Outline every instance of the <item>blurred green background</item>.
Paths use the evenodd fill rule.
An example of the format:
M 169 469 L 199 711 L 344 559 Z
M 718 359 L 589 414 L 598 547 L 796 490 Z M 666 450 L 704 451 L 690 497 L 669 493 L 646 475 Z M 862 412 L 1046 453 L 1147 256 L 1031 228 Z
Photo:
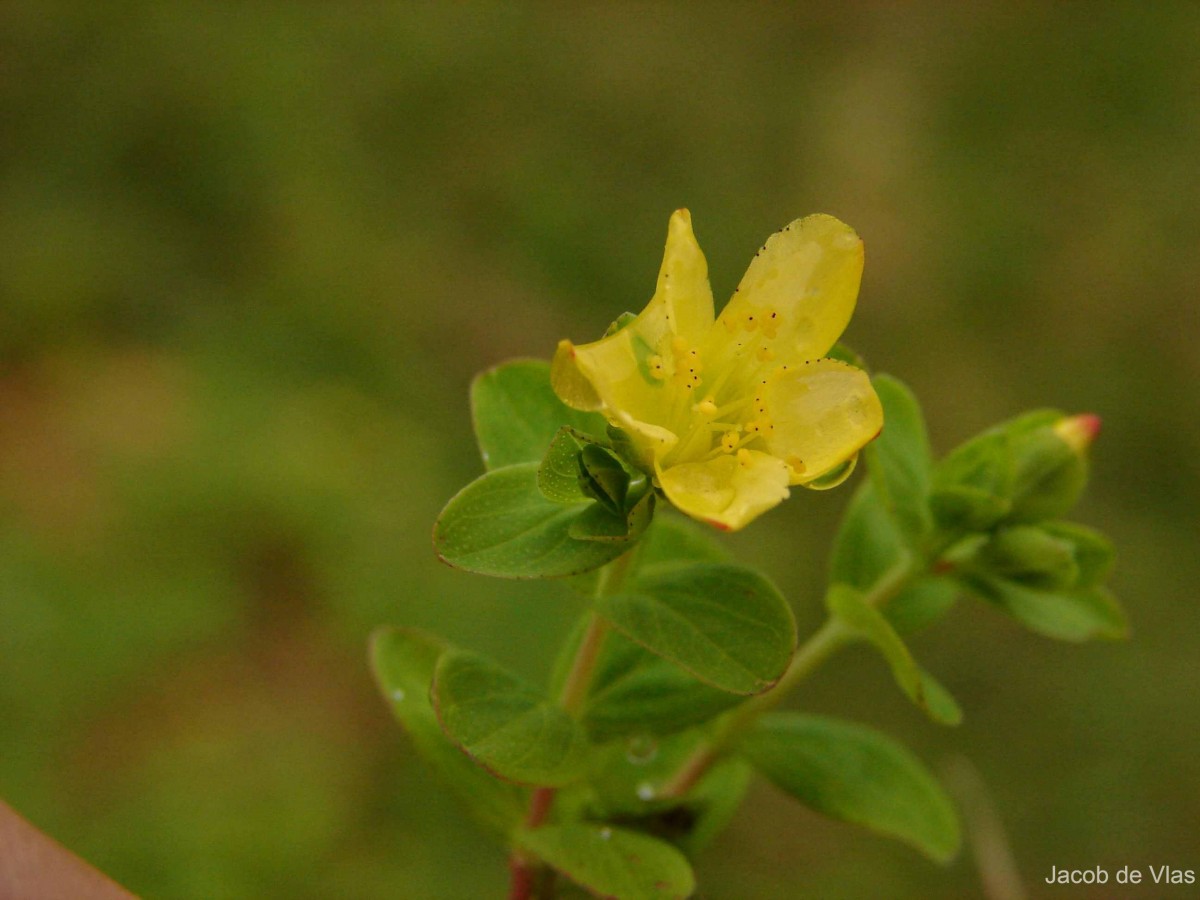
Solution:
M 458 898 L 502 896 L 505 860 L 431 779 L 377 699 L 365 663 L 365 639 L 377 623 L 422 625 L 539 678 L 581 603 L 558 584 L 509 584 L 452 572 L 433 559 L 429 527 L 445 499 L 478 472 L 465 393 L 474 372 L 511 356 L 548 356 L 560 336 L 591 340 L 623 309 L 640 309 L 652 289 L 670 211 L 689 206 L 720 298 L 727 297 L 762 239 L 792 218 L 820 210 L 844 218 L 866 239 L 868 266 L 849 343 L 916 389 L 941 452 L 995 421 L 1042 404 L 1103 416 L 1091 490 L 1077 517 L 1112 534 L 1121 554 L 1114 586 L 1130 612 L 1135 638 L 1125 645 L 1063 646 L 1026 634 L 992 610 L 967 602 L 914 645 L 968 712 L 959 730 L 938 730 L 904 703 L 870 653 L 846 653 L 811 682 L 804 704 L 890 728 L 937 768 L 962 755 L 981 773 L 1034 896 L 1089 895 L 1041 883 L 1051 867 L 1200 866 L 1200 680 L 1197 676 L 1200 320 L 1200 8 L 1193 4 L 511 4 L 497 5 L 150 2 L 79 3 L 17 0 L 0 9 L 0 796 L 48 832 L 148 898 Z M 899 846 L 815 816 L 761 785 L 699 870 L 706 898 L 966 898 L 982 892 L 968 854 L 944 871 Z M 799 495 L 729 543 L 745 560 L 763 565 L 793 599 L 803 631 L 814 627 L 830 532 L 851 491 Z

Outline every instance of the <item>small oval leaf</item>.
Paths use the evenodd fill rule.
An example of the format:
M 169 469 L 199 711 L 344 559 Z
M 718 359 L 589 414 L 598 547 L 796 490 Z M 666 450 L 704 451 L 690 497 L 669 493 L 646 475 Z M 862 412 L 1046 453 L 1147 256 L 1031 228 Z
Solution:
M 787 713 L 774 713 L 763 717 L 742 739 L 741 750 L 767 778 L 811 808 L 832 817 L 859 824 L 908 843 L 937 862 L 948 862 L 959 847 L 960 833 L 956 811 L 938 783 L 909 750 L 887 736 L 866 727 L 826 717 Z
M 927 672 L 918 665 L 904 641 L 882 612 L 865 602 L 860 592 L 845 584 L 833 584 L 827 594 L 826 603 L 831 615 L 857 638 L 874 645 L 887 662 L 897 684 L 909 699 L 939 724 L 956 725 L 961 722 L 961 711 L 949 693 Z
M 885 507 L 902 534 L 914 544 L 929 530 L 931 521 L 928 505 L 929 482 L 932 464 L 930 447 L 920 406 L 913 394 L 902 382 L 888 375 L 877 375 L 872 382 L 883 406 L 885 426 L 879 437 L 865 448 L 870 479 Z
M 596 895 L 623 900 L 682 900 L 695 890 L 694 876 L 685 856 L 669 844 L 644 834 L 604 825 L 581 824 L 546 825 L 537 829 L 517 831 L 516 843 L 519 848 L 533 855 Z
M 512 784 L 496 779 L 475 764 L 447 739 L 439 725 L 429 699 L 430 687 L 437 661 L 448 648 L 442 641 L 414 629 L 382 628 L 373 633 L 370 645 L 371 667 L 382 695 L 419 752 L 437 771 L 474 814 L 496 830 L 506 833 L 525 817 L 526 792 Z
M 652 652 L 674 662 L 708 684 L 735 694 L 755 694 L 769 689 L 785 671 L 797 642 L 793 612 L 775 587 L 759 573 L 745 567 L 720 563 L 694 563 L 659 567 L 636 577 L 625 591 L 597 599 L 597 610 L 628 636 Z
M 474 427 L 482 458 L 487 469 L 495 469 L 519 463 L 540 462 L 558 429 L 566 424 L 588 434 L 604 436 L 607 423 L 599 414 L 578 411 L 564 404 L 550 386 L 550 364 L 541 360 L 526 359 L 510 361 L 476 375 L 471 387 L 471 404 Z
M 581 718 L 590 735 L 597 741 L 632 735 L 666 735 L 703 722 L 739 702 L 739 697 L 701 682 L 677 665 L 653 653 L 615 632 L 606 641 L 596 668 Z
M 522 784 L 558 787 L 579 779 L 586 768 L 589 746 L 581 726 L 568 714 L 545 698 L 541 693 L 487 658 L 469 651 L 451 650 L 441 656 L 435 669 L 432 693 L 433 705 L 444 733 L 477 763 L 499 776 Z
M 581 490 L 579 456 L 583 444 L 580 433 L 569 427 L 565 426 L 556 433 L 539 465 L 537 476 L 538 488 L 546 498 L 558 503 L 572 503 L 585 502 L 591 499 Z
M 974 593 L 1005 611 L 1028 629 L 1044 636 L 1064 641 L 1079 642 L 1096 639 L 1122 639 L 1128 636 L 1128 623 L 1119 604 L 1107 589 L 1096 586 L 1065 591 L 1040 590 L 1008 580 L 971 573 L 962 573 L 963 584 Z
M 537 482 L 538 463 L 525 463 L 487 472 L 453 497 L 441 513 L 434 527 L 433 539 L 437 555 L 449 565 L 477 573 L 510 578 L 551 578 L 577 574 L 602 566 L 624 552 L 628 544 L 617 541 L 576 540 L 569 531 L 577 518 L 596 504 L 590 502 L 565 504 L 551 501 L 541 494 Z

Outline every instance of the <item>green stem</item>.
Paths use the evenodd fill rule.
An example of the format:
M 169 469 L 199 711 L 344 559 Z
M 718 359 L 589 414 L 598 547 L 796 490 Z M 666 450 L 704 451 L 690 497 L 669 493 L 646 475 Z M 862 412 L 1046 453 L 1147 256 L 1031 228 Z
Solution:
M 853 633 L 840 621 L 831 617 L 797 649 L 786 672 L 771 689 L 748 700 L 718 720 L 712 736 L 694 751 L 656 793 L 657 799 L 678 799 L 686 795 L 709 770 L 716 761 L 726 754 L 733 743 L 763 714 L 774 708 L 797 686 L 816 670 L 839 649 L 853 640 Z M 880 608 L 906 587 L 912 580 L 925 571 L 925 565 L 919 565 L 910 557 L 906 557 L 882 575 L 862 599 L 868 604 Z
M 563 685 L 558 704 L 568 713 L 575 714 L 585 700 L 599 654 L 610 628 L 607 621 L 593 612 L 572 664 L 572 667 Z
M 610 630 L 609 623 L 593 611 L 589 616 L 588 624 L 560 693 L 558 703 L 562 709 L 573 715 L 578 712 L 586 698 L 604 641 Z M 538 880 L 536 863 L 515 850 L 510 858 L 510 887 L 509 900 L 528 900 L 532 897 Z M 618 589 L 627 574 L 636 551 L 635 547 L 601 569 L 593 596 L 598 598 Z M 552 808 L 556 789 L 549 787 L 537 787 L 532 793 L 524 827 L 530 829 L 540 826 L 548 816 Z

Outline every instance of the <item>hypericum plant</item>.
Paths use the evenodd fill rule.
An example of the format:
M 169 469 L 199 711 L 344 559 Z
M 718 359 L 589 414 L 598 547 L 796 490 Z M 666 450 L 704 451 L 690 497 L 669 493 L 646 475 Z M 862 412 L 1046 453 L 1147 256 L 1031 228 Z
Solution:
M 563 341 L 552 363 L 517 360 L 482 373 L 472 385 L 472 414 L 486 472 L 450 500 L 434 527 L 435 550 L 452 567 L 502 578 L 565 578 L 591 605 L 565 642 L 546 689 L 527 683 L 493 660 L 410 628 L 383 628 L 372 638 L 372 663 L 383 694 L 417 746 L 481 820 L 511 848 L 511 900 L 554 897 L 580 886 L 595 895 L 633 900 L 687 897 L 695 888 L 690 861 L 730 820 L 755 770 L 813 809 L 903 840 L 938 862 L 952 858 L 960 842 L 957 814 L 935 779 L 908 750 L 878 731 L 835 718 L 775 710 L 796 686 L 842 646 L 863 641 L 880 650 L 903 693 L 939 724 L 957 724 L 962 714 L 951 695 L 915 661 L 902 636 L 943 616 L 961 592 L 984 599 L 1042 635 L 1072 641 L 1124 636 L 1124 615 L 1103 585 L 1114 553 L 1096 531 L 1062 520 L 1085 487 L 1087 449 L 1100 425 L 1095 416 L 1036 411 L 996 426 L 934 461 L 918 403 L 903 383 L 887 375 L 867 376 L 851 353 L 835 344 L 854 310 L 862 267 L 862 244 L 851 229 L 827 215 L 800 219 L 772 237 L 754 258 L 732 300 L 715 320 L 706 267 L 686 210 L 673 214 L 656 293 L 641 315 L 621 315 L 600 341 L 579 346 Z M 766 575 L 731 561 L 702 528 L 660 507 L 663 501 L 724 531 L 741 528 L 788 496 L 789 485 L 829 488 L 845 480 L 864 447 L 869 477 L 856 489 L 834 541 L 824 624 L 798 647 L 792 609 Z

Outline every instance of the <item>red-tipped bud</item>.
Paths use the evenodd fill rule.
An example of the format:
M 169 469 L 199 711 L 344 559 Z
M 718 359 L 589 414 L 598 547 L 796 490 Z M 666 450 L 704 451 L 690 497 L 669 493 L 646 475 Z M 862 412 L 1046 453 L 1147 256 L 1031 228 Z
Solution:
M 1078 455 L 1083 456 L 1100 431 L 1102 423 L 1099 416 L 1090 413 L 1086 413 L 1060 419 L 1054 426 L 1055 433 Z

